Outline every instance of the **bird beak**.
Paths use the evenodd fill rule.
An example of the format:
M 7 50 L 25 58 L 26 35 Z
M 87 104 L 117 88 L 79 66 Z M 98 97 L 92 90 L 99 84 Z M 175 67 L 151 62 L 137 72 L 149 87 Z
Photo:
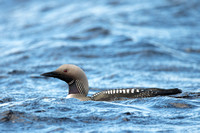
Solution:
M 41 76 L 50 77 L 57 78 L 64 81 L 68 83 L 72 81 L 73 79 L 72 78 L 62 74 L 56 71 L 51 71 L 53 72 L 49 72 L 41 74 Z
M 41 76 L 50 77 L 59 78 L 60 76 L 60 74 L 58 72 L 54 71 L 50 72 L 49 72 L 41 74 Z

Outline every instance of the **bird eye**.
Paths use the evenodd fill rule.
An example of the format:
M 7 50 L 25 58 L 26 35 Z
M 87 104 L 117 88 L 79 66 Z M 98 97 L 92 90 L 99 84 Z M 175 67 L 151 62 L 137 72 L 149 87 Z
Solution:
M 62 71 L 65 72 L 67 72 L 67 70 Z

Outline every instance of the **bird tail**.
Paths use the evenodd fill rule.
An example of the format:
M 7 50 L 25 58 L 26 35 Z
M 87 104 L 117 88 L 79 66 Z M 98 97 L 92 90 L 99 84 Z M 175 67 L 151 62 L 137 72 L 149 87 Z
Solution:
M 179 88 L 167 89 L 163 89 L 152 88 L 153 91 L 155 89 L 155 92 L 157 92 L 157 95 L 164 96 L 169 95 L 173 95 L 177 94 L 182 93 L 182 90 L 178 89 Z

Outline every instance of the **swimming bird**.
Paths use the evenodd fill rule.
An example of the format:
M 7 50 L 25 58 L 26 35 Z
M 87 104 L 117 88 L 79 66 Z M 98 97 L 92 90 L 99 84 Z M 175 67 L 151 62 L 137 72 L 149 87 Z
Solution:
M 86 75 L 83 70 L 79 67 L 75 65 L 71 64 L 64 64 L 54 71 L 41 74 L 42 76 L 51 77 L 57 78 L 64 81 L 68 84 L 69 88 L 69 92 L 68 93 L 67 98 L 74 98 L 78 99 L 82 101 L 92 100 L 97 101 L 108 101 L 121 100 L 129 98 L 140 98 L 149 97 L 164 96 L 177 94 L 182 92 L 181 90 L 177 88 L 171 89 L 150 88 L 130 88 L 114 89 L 106 90 L 96 93 L 90 97 L 87 96 L 89 89 L 88 80 Z

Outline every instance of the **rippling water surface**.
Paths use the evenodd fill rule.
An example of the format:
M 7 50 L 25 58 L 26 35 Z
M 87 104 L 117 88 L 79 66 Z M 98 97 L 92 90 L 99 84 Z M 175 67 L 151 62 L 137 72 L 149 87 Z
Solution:
M 101 0 L 97 1 L 91 0 L 76 0 L 72 1 L 68 0 L 47 1 L 31 0 L 0 0 L 0 87 L 1 91 L 0 96 L 0 132 L 7 132 L 122 132 L 157 132 L 200 132 L 200 100 L 199 96 L 200 88 L 200 4 L 199 0 L 152 0 Z M 81 102 L 75 99 L 66 99 L 68 91 L 67 86 L 64 82 L 54 79 L 41 77 L 40 73 L 52 71 L 62 64 L 74 64 L 80 66 L 86 73 L 89 80 L 90 90 L 89 95 L 105 89 L 125 87 L 148 87 L 171 88 L 179 88 L 183 90 L 183 94 L 178 95 L 182 98 L 164 97 L 141 98 L 124 101 L 106 102 L 97 102 L 91 101 Z

